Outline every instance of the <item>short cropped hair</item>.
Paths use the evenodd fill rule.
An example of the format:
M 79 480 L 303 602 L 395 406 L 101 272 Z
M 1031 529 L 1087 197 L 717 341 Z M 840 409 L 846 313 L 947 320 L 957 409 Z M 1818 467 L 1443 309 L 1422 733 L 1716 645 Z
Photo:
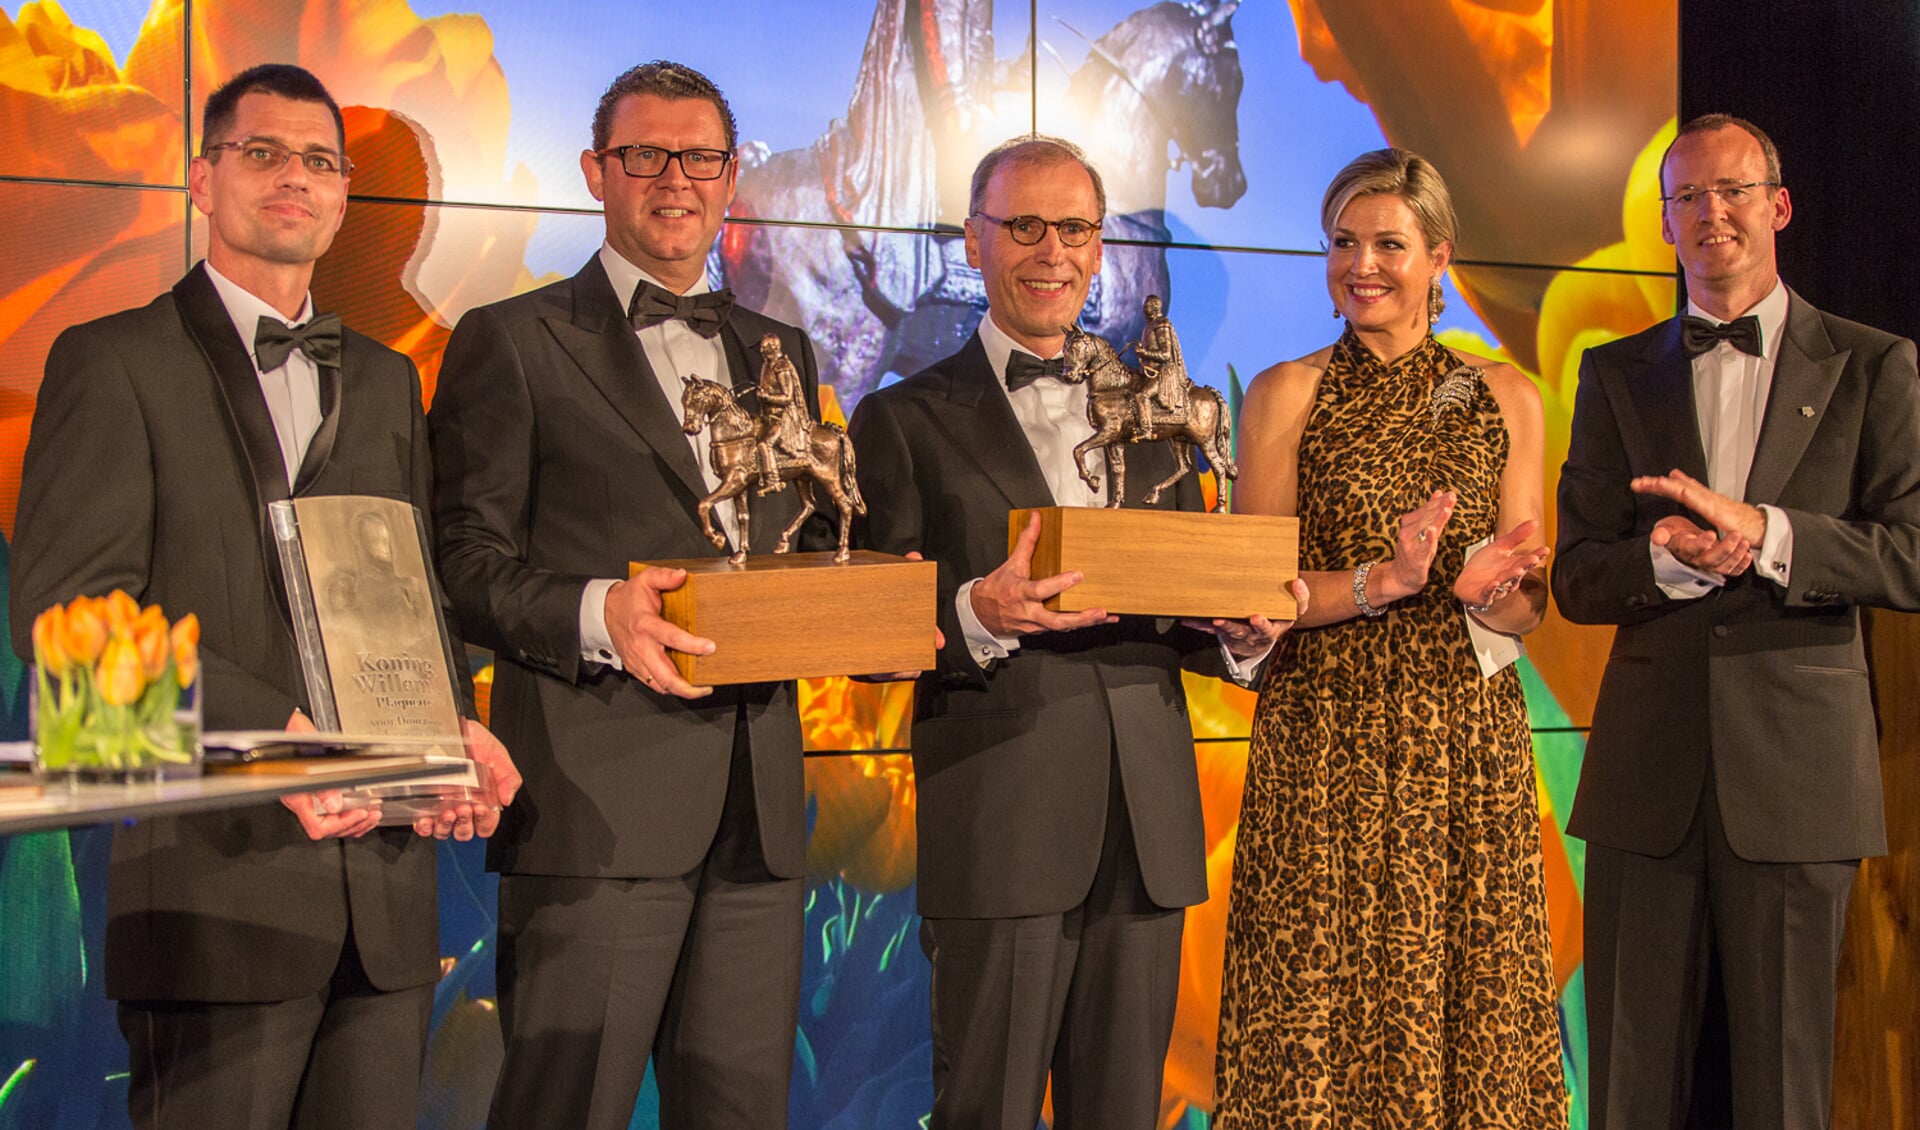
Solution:
M 1663 181 L 1665 166 L 1673 145 L 1681 138 L 1694 134 L 1733 128 L 1741 129 L 1754 138 L 1763 152 L 1768 183 L 1776 186 L 1782 184 L 1781 165 L 1778 150 L 1771 138 L 1759 127 L 1747 119 L 1724 113 L 1710 113 L 1694 117 L 1679 127 L 1674 139 L 1663 153 L 1659 168 Z
M 201 157 L 208 156 L 210 146 L 230 140 L 226 135 L 233 127 L 241 99 L 251 93 L 267 93 L 297 101 L 324 104 L 335 121 L 341 153 L 346 149 L 344 120 L 340 107 L 318 78 L 304 68 L 292 64 L 269 63 L 247 68 L 224 83 L 207 98 L 203 109 Z
M 726 149 L 732 153 L 737 147 L 737 125 L 727 100 L 717 86 L 704 74 L 683 64 L 666 60 L 654 60 L 631 68 L 616 78 L 601 97 L 592 122 L 593 149 L 607 148 L 617 106 L 622 99 L 631 95 L 652 95 L 669 100 L 698 99 L 707 101 L 715 107 L 723 125 Z
M 1421 156 L 1396 147 L 1364 152 L 1346 165 L 1331 181 L 1322 200 L 1322 230 L 1330 239 L 1342 213 L 1357 198 L 1375 195 L 1395 195 L 1403 199 L 1415 216 L 1430 252 L 1458 240 L 1458 220 L 1447 185 L 1436 168 Z
M 1097 221 L 1104 221 L 1107 203 L 1102 176 L 1081 148 L 1066 139 L 1034 133 L 1013 138 L 998 145 L 981 158 L 972 175 L 968 214 L 977 214 L 983 205 L 988 186 L 995 174 L 1003 167 L 1035 166 L 1065 162 L 1076 163 L 1087 173 L 1094 189 L 1099 215 L 1087 218 Z

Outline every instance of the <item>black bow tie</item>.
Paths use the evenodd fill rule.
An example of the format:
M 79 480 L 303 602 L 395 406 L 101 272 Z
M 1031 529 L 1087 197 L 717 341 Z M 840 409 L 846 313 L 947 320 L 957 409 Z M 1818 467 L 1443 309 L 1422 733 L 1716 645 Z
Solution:
M 283 366 L 296 348 L 318 365 L 338 366 L 342 347 L 342 323 L 338 315 L 329 314 L 314 318 L 299 327 L 291 327 L 277 319 L 265 316 L 258 318 L 254 340 L 254 353 L 260 372 L 269 372 Z
M 1762 335 L 1757 317 L 1750 314 L 1725 323 L 1717 324 L 1707 319 L 1689 315 L 1682 316 L 1682 342 L 1685 353 L 1691 359 L 1709 351 L 1720 341 L 1724 341 L 1741 351 L 1755 357 L 1762 357 Z
M 1064 366 L 1063 358 L 1059 357 L 1044 360 L 1032 354 L 1015 350 L 1010 354 L 1006 369 L 1006 385 L 1009 391 L 1016 391 L 1029 385 L 1042 378 L 1061 378 Z
M 630 322 L 636 331 L 674 319 L 682 320 L 691 330 L 704 337 L 713 338 L 726 324 L 734 304 L 734 298 L 729 288 L 695 295 L 678 296 L 659 286 L 642 281 L 636 289 L 628 311 Z

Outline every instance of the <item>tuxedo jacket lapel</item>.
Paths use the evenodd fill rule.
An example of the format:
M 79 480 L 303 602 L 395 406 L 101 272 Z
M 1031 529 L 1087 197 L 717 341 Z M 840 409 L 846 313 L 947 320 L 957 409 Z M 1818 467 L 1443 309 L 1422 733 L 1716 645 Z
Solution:
M 268 579 L 284 618 L 288 604 L 267 508 L 270 503 L 289 498 L 287 475 L 279 441 L 251 354 L 236 332 L 231 318 L 202 262 L 176 284 L 172 292 L 183 323 L 202 354 L 225 409 L 230 441 L 249 470 L 255 493 L 253 515 Z
M 1630 377 L 1633 382 L 1631 401 L 1638 407 L 1640 428 L 1648 439 L 1653 457 L 1660 461 L 1647 472 L 1660 475 L 1676 468 L 1704 483 L 1709 477 L 1695 401 L 1691 364 L 1682 347 L 1680 321 L 1671 318 L 1663 332 L 1656 337 L 1653 351 L 1645 360 L 1644 368 Z
M 666 398 L 596 255 L 573 280 L 573 310 L 570 319 L 544 318 L 557 341 L 628 424 L 662 460 L 687 491 L 689 507 L 708 492 L 688 438 L 681 432 L 677 414 Z
M 293 489 L 294 494 L 302 494 L 316 481 L 329 462 L 338 434 L 343 398 L 344 373 L 351 362 L 351 343 L 343 340 L 339 366 L 318 364 L 319 396 L 322 418 L 308 444 Z
M 263 513 L 265 504 L 288 497 L 288 480 L 278 438 L 253 360 L 202 264 L 197 266 L 177 283 L 173 292 L 185 326 L 200 349 L 225 404 L 232 429 L 230 438 L 247 461 Z
M 947 370 L 950 382 L 945 402 L 928 401 L 935 422 L 950 438 L 957 450 L 979 466 L 1015 509 L 1053 506 L 1055 501 L 1023 429 L 1006 396 L 995 385 L 996 379 L 978 337 L 974 336 Z
M 1748 503 L 1773 503 L 1780 496 L 1817 428 L 1851 352 L 1835 350 L 1818 312 L 1790 290 L 1788 312 L 1745 494 Z

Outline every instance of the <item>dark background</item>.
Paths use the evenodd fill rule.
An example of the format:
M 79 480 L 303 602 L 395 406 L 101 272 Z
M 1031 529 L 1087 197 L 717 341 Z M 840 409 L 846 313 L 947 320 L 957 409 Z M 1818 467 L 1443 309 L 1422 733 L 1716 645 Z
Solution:
M 1753 120 L 1775 140 L 1795 212 L 1779 243 L 1781 275 L 1809 302 L 1827 311 L 1910 338 L 1920 338 L 1920 0 L 1682 0 L 1680 7 L 1680 118 L 1721 111 Z

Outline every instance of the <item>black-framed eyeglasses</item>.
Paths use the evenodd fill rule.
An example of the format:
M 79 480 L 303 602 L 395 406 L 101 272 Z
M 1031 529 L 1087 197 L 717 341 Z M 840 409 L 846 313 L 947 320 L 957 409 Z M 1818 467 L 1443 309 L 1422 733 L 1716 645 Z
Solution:
M 1780 187 L 1780 182 L 1766 181 L 1753 181 L 1707 187 L 1684 186 L 1680 190 L 1660 198 L 1663 202 L 1681 210 L 1690 210 L 1703 207 L 1710 196 L 1718 196 L 1729 209 L 1738 209 L 1762 197 L 1758 189 Z
M 672 150 L 652 145 L 634 144 L 607 148 L 592 151 L 595 157 L 617 157 L 626 175 L 638 178 L 653 178 L 662 175 L 671 161 L 678 159 L 683 174 L 690 180 L 709 181 L 721 178 L 734 154 L 724 149 L 702 148 Z
M 1087 244 L 1102 226 L 1101 222 L 1072 217 L 1049 221 L 1035 215 L 1025 215 L 1008 218 L 997 217 L 979 210 L 974 215 L 1003 227 L 1016 243 L 1029 246 L 1037 244 L 1043 240 L 1049 226 L 1055 230 L 1062 245 L 1069 247 L 1079 247 Z
M 349 177 L 355 165 L 343 155 L 327 149 L 297 151 L 273 139 L 251 137 L 207 146 L 203 149 L 203 156 L 229 149 L 237 151 L 242 162 L 249 170 L 265 173 L 278 172 L 297 156 L 310 175 L 322 178 Z

